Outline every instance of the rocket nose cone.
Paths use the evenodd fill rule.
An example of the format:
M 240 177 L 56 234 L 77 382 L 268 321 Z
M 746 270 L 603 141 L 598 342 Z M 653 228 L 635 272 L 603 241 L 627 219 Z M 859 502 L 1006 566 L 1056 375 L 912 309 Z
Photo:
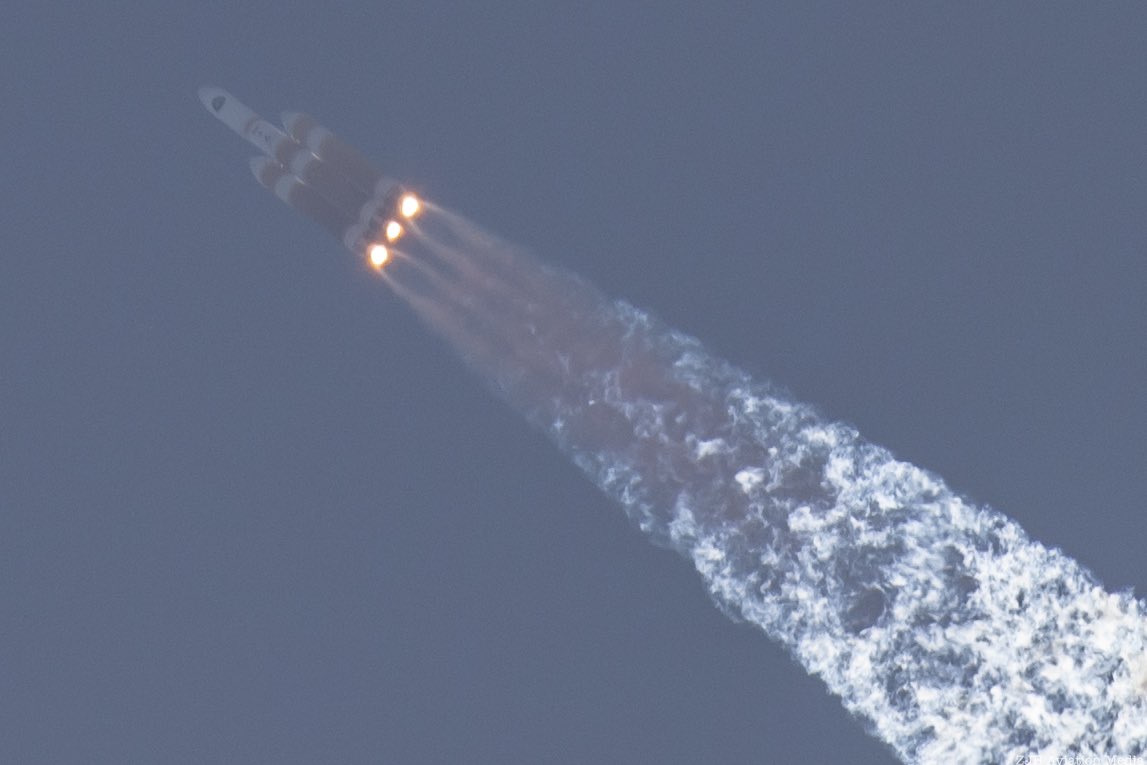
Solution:
M 229 94 L 219 88 L 208 86 L 202 86 L 198 91 L 199 98 L 204 107 L 214 114 L 218 114 L 229 98 Z
M 250 159 L 249 165 L 252 172 L 260 184 L 270 189 L 272 189 L 283 173 L 281 166 L 266 156 L 257 156 Z
M 302 115 L 298 112 L 290 111 L 285 111 L 280 114 L 280 119 L 288 134 L 295 135 L 295 125 Z

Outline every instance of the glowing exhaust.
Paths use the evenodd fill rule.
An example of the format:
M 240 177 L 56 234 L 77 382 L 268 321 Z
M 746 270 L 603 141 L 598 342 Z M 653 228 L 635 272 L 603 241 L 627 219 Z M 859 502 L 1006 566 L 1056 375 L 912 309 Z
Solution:
M 380 269 L 390 261 L 390 253 L 384 245 L 380 244 L 374 244 L 369 249 L 368 255 L 370 262 L 376 269 Z
M 409 220 L 420 213 L 421 209 L 421 203 L 415 195 L 407 193 L 401 198 L 399 206 L 399 211 L 402 217 Z

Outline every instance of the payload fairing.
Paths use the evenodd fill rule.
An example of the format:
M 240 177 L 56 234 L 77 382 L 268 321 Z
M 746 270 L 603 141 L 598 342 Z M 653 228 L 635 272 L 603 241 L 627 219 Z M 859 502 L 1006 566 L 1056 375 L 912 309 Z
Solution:
M 263 155 L 251 159 L 251 168 L 258 182 L 303 215 L 322 226 L 355 255 L 366 255 L 377 268 L 390 260 L 388 246 L 401 238 L 405 230 L 403 223 L 417 216 L 422 208 L 417 197 L 377 170 L 362 154 L 305 114 L 288 112 L 283 115 L 285 131 L 264 119 L 229 93 L 219 88 L 204 86 L 197 92 L 205 108 L 238 134 L 261 151 Z

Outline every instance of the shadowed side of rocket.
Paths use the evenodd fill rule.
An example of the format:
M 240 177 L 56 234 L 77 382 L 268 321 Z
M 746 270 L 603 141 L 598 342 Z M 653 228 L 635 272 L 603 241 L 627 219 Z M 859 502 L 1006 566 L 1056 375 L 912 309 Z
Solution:
M 391 259 L 388 247 L 401 238 L 405 230 L 402 222 L 415 218 L 422 209 L 418 198 L 375 169 L 362 154 L 305 114 L 289 112 L 283 114 L 284 130 L 267 121 L 226 91 L 211 86 L 199 89 L 199 98 L 209 112 L 262 152 L 251 160 L 251 168 L 258 182 L 304 216 L 317 223 L 338 239 L 356 256 L 367 256 L 375 267 L 381 267 Z

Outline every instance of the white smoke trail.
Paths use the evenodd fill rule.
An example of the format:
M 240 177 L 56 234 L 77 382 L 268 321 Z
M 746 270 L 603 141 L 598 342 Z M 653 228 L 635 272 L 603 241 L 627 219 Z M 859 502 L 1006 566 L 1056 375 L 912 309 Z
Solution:
M 416 257 L 443 276 L 415 284 L 400 267 L 389 277 L 425 319 L 455 345 L 492 386 L 554 440 L 649 536 L 691 558 L 724 612 L 755 624 L 790 651 L 906 762 L 979 763 L 1084 761 L 1143 761 L 1147 756 L 1147 616 L 1130 593 L 1110 594 L 1077 562 L 1032 540 L 1004 515 L 961 498 L 936 477 L 861 439 L 851 426 L 826 421 L 810 408 L 705 352 L 701 344 L 623 302 L 610 301 L 580 279 L 537 262 L 457 217 L 433 207 L 415 237 Z

